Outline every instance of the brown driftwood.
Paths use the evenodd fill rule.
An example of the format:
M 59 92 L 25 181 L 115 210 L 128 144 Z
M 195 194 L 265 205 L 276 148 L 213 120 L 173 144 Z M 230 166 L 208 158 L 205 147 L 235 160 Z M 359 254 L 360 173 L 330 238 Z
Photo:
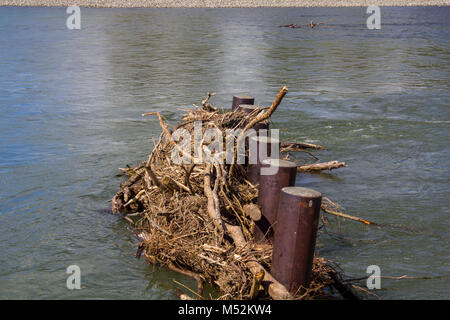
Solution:
M 336 210 L 341 207 L 333 202 L 329 199 L 327 197 L 323 197 L 321 205 L 321 210 L 328 214 L 329 214 L 341 217 L 347 219 L 360 222 L 366 224 L 366 225 L 379 226 L 379 224 L 370 221 L 357 217 L 337 211 Z
M 306 143 L 291 142 L 287 141 L 283 141 L 281 142 L 280 143 L 280 148 L 283 149 L 288 149 L 285 151 L 294 151 L 307 149 L 324 150 L 325 148 L 324 146 Z
M 297 169 L 300 172 L 309 172 L 316 171 L 331 170 L 343 167 L 347 167 L 347 165 L 345 162 L 331 161 L 330 162 L 320 163 L 311 164 L 299 166 Z
M 269 273 L 266 267 L 271 266 L 272 246 L 255 245 L 251 230 L 255 227 L 254 221 L 260 218 L 261 213 L 256 204 L 259 188 L 245 180 L 246 165 L 235 165 L 221 164 L 219 160 L 214 163 L 176 164 L 170 159 L 174 148 L 190 159 L 195 163 L 191 153 L 182 150 L 174 140 L 169 129 L 182 127 L 193 135 L 196 121 L 202 121 L 202 133 L 211 128 L 216 128 L 224 132 L 228 129 L 238 129 L 244 132 L 259 122 L 268 120 L 280 103 L 287 91 L 287 87 L 282 87 L 270 107 L 258 109 L 248 114 L 241 112 L 226 112 L 210 105 L 212 94 L 208 94 L 200 106 L 186 111 L 181 122 L 176 126 L 167 125 L 159 112 L 150 112 L 142 115 L 157 115 L 162 131 L 157 142 L 146 161 L 133 168 L 128 167 L 122 171 L 129 179 L 120 184 L 120 188 L 112 200 L 113 212 L 120 212 L 140 237 L 137 256 L 143 255 L 151 264 L 166 266 L 172 270 L 196 279 L 198 286 L 197 293 L 180 283 L 198 298 L 203 299 L 200 294 L 204 282 L 210 283 L 224 294 L 218 299 L 247 299 L 252 298 L 271 299 L 307 299 L 321 295 L 332 280 L 328 274 L 329 268 L 326 259 L 315 257 L 313 267 L 310 285 L 305 294 L 291 293 Z M 287 158 L 290 151 L 322 148 L 315 145 L 289 143 L 291 149 L 286 151 Z M 208 151 L 208 147 L 202 141 L 202 146 L 193 146 L 198 150 Z M 265 289 L 260 291 L 259 280 Z M 329 210 L 336 210 L 330 206 Z
M 280 283 L 268 272 L 257 262 L 253 260 L 249 260 L 245 262 L 249 269 L 253 275 L 257 275 L 259 273 L 264 272 L 264 276 L 263 281 L 269 284 L 268 287 L 268 291 L 270 295 L 273 299 L 280 300 L 287 300 L 292 299 L 292 296 L 286 288 Z M 247 247 L 247 243 L 242 232 L 241 228 L 238 226 L 234 226 L 227 224 L 225 224 L 227 232 L 233 240 L 238 248 L 243 249 Z
M 250 217 L 253 221 L 259 221 L 261 218 L 261 211 L 258 205 L 251 203 L 252 204 L 247 204 L 243 206 L 243 210 L 246 215 L 246 216 Z
M 215 95 L 215 93 L 211 93 L 209 92 L 208 91 L 207 96 L 203 101 L 202 99 L 202 106 L 203 110 L 204 110 L 208 112 L 212 112 L 217 111 L 217 107 L 214 107 L 210 105 L 209 101 L 211 97 Z
M 266 112 L 260 113 L 244 127 L 243 131 L 241 134 L 241 138 L 242 138 L 247 130 L 253 127 L 258 123 L 265 120 L 269 119 L 270 117 L 275 111 L 288 91 L 288 88 L 285 86 L 283 86 L 278 93 L 275 98 L 275 99 L 272 104 Z
M 315 28 L 315 27 L 320 25 L 324 23 L 321 22 L 315 23 L 314 22 L 312 19 L 309 24 L 310 29 L 311 28 Z
M 211 184 L 212 164 L 207 164 L 204 177 L 204 193 L 208 200 L 207 205 L 207 209 L 208 213 L 212 219 L 213 222 L 220 234 L 224 234 L 223 223 L 220 214 L 220 209 L 216 205 L 215 195 L 214 194 L 210 184 Z
M 177 267 L 172 263 L 168 263 L 168 265 L 167 265 L 169 269 L 178 273 L 185 275 L 194 279 L 197 281 L 197 294 L 201 296 L 203 293 L 203 281 L 204 281 L 201 276 L 191 271 L 182 269 Z
M 326 213 L 341 217 L 347 219 L 360 222 L 365 224 L 367 225 L 371 225 L 375 226 L 379 225 L 375 223 L 358 217 L 353 216 L 340 212 L 331 210 L 327 208 L 322 206 L 321 209 Z
M 291 28 L 301 28 L 301 25 L 291 24 L 287 25 L 281 25 L 278 27 Z

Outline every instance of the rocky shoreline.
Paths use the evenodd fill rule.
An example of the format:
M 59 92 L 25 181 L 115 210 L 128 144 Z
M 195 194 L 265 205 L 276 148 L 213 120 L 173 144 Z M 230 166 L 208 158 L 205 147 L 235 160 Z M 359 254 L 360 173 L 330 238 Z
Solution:
M 143 7 L 167 8 L 172 7 L 203 8 L 260 7 L 366 7 L 371 3 L 366 0 L 270 0 L 74 0 L 0 0 L 0 6 L 58 6 L 65 7 L 75 5 L 82 7 L 136 8 Z M 418 0 L 414 1 L 410 0 L 380 0 L 375 2 L 379 6 L 450 6 L 450 0 Z

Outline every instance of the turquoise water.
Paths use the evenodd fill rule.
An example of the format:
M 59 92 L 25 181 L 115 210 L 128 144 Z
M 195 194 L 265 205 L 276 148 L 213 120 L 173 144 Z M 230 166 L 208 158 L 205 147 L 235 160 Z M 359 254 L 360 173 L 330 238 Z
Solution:
M 147 157 L 160 130 L 156 119 L 140 117 L 142 112 L 161 111 L 172 124 L 181 118 L 179 110 L 200 102 L 207 90 L 217 92 L 214 102 L 226 108 L 230 107 L 232 94 L 245 92 L 256 97 L 257 102 L 269 104 L 282 84 L 289 86 L 289 92 L 273 118 L 272 128 L 280 128 L 283 138 L 326 145 L 327 150 L 316 153 L 322 161 L 339 160 L 347 162 L 349 166 L 330 173 L 298 176 L 297 185 L 312 187 L 344 206 L 348 213 L 382 224 L 398 224 L 408 228 L 375 228 L 348 221 L 330 219 L 330 224 L 319 235 L 319 254 L 338 263 L 351 278 L 365 277 L 367 265 L 377 264 L 384 276 L 440 276 L 450 274 L 449 253 L 449 114 L 450 8 L 381 8 L 381 30 L 367 30 L 365 8 L 326 9 L 82 9 L 81 30 L 67 30 L 65 8 L 25 8 L 1 7 L 0 15 L 0 298 L 37 299 L 111 298 L 128 299 L 174 299 L 175 280 L 193 286 L 192 280 L 163 269 L 155 268 L 134 257 L 137 241 L 126 223 L 117 217 L 99 212 L 110 205 L 109 201 L 118 187 L 117 168 L 138 163 Z M 384 299 L 449 299 L 449 278 L 425 280 L 382 280 L 382 289 L 374 292 Z M 66 288 L 66 268 L 73 264 L 80 265 L 82 289 L 71 291 Z M 307 24 L 312 19 L 326 23 L 317 30 L 278 28 L 286 23 Z

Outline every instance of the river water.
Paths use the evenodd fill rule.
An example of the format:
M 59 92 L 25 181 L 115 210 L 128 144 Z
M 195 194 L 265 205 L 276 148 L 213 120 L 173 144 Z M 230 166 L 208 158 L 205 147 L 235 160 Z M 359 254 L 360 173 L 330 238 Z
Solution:
M 433 277 L 449 275 L 449 202 L 450 8 L 381 8 L 381 30 L 367 30 L 365 8 L 226 9 L 81 9 L 81 30 L 67 30 L 65 8 L 27 8 L 1 7 L 0 16 L 0 298 L 37 299 L 111 298 L 126 299 L 174 299 L 175 279 L 193 287 L 192 280 L 163 269 L 155 268 L 134 257 L 137 241 L 126 223 L 115 216 L 98 212 L 110 206 L 109 201 L 118 187 L 117 168 L 138 163 L 146 158 L 161 130 L 155 118 L 141 118 L 143 112 L 160 111 L 172 124 L 180 119 L 180 109 L 199 103 L 207 91 L 217 92 L 214 103 L 229 109 L 233 93 L 250 93 L 261 103 L 270 104 L 281 85 L 287 85 L 290 91 L 273 117 L 272 128 L 280 128 L 282 138 L 325 145 L 327 150 L 316 153 L 321 161 L 338 160 L 347 162 L 349 166 L 329 173 L 297 176 L 297 185 L 314 188 L 345 207 L 348 213 L 382 224 L 396 224 L 404 228 L 370 227 L 354 222 L 330 218 L 327 228 L 319 234 L 317 251 L 320 255 L 337 262 L 351 278 L 365 277 L 367 265 L 378 265 L 383 276 Z M 398 280 L 382 279 L 381 289 L 374 292 L 384 299 L 450 298 L 450 278 Z M 81 290 L 68 290 L 66 268 L 74 263 L 81 268 Z M 325 22 L 318 28 L 289 29 L 277 27 L 286 24 L 307 24 L 311 20 Z

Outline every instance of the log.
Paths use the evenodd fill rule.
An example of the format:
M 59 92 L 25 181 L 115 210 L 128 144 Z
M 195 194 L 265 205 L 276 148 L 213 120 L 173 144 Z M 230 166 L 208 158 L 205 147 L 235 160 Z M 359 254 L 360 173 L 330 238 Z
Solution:
M 280 144 L 280 145 L 281 148 L 285 148 L 292 149 L 288 151 L 294 151 L 297 149 L 311 149 L 322 150 L 326 149 L 322 146 L 320 145 L 311 144 L 307 143 L 299 143 L 286 141 L 282 141 Z
M 206 169 L 206 173 L 204 176 L 204 193 L 207 198 L 208 202 L 207 203 L 207 211 L 209 215 L 212 219 L 215 226 L 220 233 L 221 234 L 223 234 L 223 229 L 222 220 L 220 214 L 219 208 L 216 207 L 215 202 L 213 190 L 212 190 L 210 185 L 211 183 L 211 172 L 212 166 L 211 164 L 207 164 Z
M 276 300 L 289 300 L 293 298 L 287 289 L 280 283 L 267 271 L 257 262 L 253 260 L 245 262 L 246 265 L 254 276 L 259 273 L 264 272 L 264 276 L 263 281 L 269 283 L 268 292 L 271 297 Z M 237 248 L 246 248 L 247 244 L 241 229 L 239 226 L 233 226 L 225 223 L 225 227 L 227 232 L 234 242 Z
M 336 169 L 342 167 L 347 167 L 347 165 L 345 162 L 331 161 L 329 162 L 312 164 L 300 166 L 296 169 L 300 172 L 307 172 L 316 171 L 329 170 Z
M 259 221 L 261 218 L 261 211 L 259 207 L 255 204 L 251 203 L 252 204 L 247 204 L 243 206 L 244 213 L 254 221 Z

